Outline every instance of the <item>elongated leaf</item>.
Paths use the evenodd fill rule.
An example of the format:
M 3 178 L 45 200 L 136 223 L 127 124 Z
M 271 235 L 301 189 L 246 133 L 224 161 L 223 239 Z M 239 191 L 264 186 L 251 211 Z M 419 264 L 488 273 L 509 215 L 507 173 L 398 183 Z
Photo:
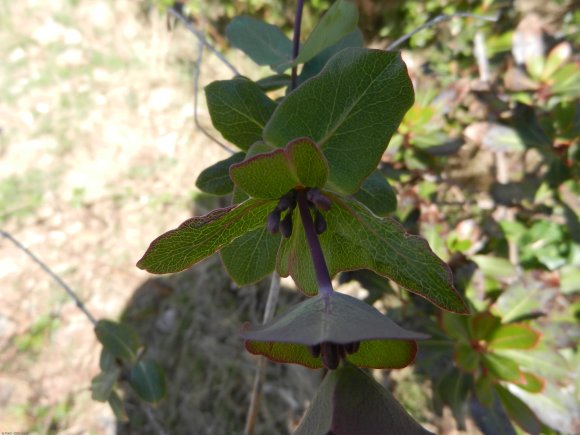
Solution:
M 489 348 L 494 350 L 499 349 L 530 349 L 536 346 L 540 338 L 540 334 L 529 327 L 525 325 L 517 324 L 511 324 L 507 325 L 503 325 L 494 331 L 489 338 Z
M 494 332 L 499 328 L 501 323 L 501 319 L 495 316 L 489 312 L 483 312 L 471 317 L 470 318 L 471 332 L 473 340 L 483 340 L 488 341 Z
M 358 22 L 358 10 L 355 4 L 349 1 L 341 0 L 337 0 L 324 15 L 302 46 L 296 59 L 288 65 L 284 65 L 284 69 L 307 62 L 327 48 L 335 44 L 347 35 L 355 30 Z
M 91 396 L 93 400 L 102 402 L 106 402 L 109 398 L 114 387 L 119 377 L 120 372 L 120 368 L 115 367 L 107 371 L 103 371 L 93 378 L 91 382 Z
M 137 352 L 140 346 L 138 334 L 132 327 L 108 320 L 100 320 L 95 327 L 95 332 L 98 339 L 108 351 L 116 357 L 128 361 L 133 361 L 136 357 Z
M 259 86 L 242 76 L 231 80 L 213 82 L 205 88 L 208 107 L 214 127 L 221 133 L 223 137 L 243 150 L 247 150 L 254 142 L 261 140 L 263 129 L 276 107 L 276 103 L 268 98 Z
M 299 77 L 299 84 L 316 75 L 320 72 L 329 60 L 333 56 L 345 48 L 354 47 L 363 47 L 364 43 L 363 33 L 358 28 L 356 30 L 343 37 L 339 42 L 327 48 L 305 63 Z
M 458 343 L 455 350 L 454 354 L 454 358 L 457 365 L 461 370 L 472 373 L 476 371 L 479 367 L 480 361 L 480 355 L 470 344 L 466 343 Z
M 229 276 L 240 286 L 250 284 L 258 281 L 271 273 L 275 268 L 277 252 L 280 244 L 281 235 L 269 235 L 265 226 L 249 232 L 234 240 L 233 242 L 221 249 L 220 255 Z
M 513 421 L 529 434 L 534 435 L 539 434 L 541 430 L 541 424 L 536 416 L 533 412 L 522 400 L 515 396 L 508 390 L 500 385 L 496 385 L 496 389 L 502 404 L 506 410 L 507 413 Z
M 483 364 L 493 376 L 500 380 L 517 383 L 522 382 L 522 375 L 516 362 L 502 356 L 491 353 L 487 353 L 483 355 Z
M 417 344 L 413 341 L 391 340 L 366 340 L 361 343 L 359 349 L 355 354 L 347 355 L 346 360 L 355 366 L 379 369 L 398 369 L 406 367 L 414 361 L 417 351 Z M 313 357 L 306 345 L 290 343 L 251 341 L 245 341 L 246 350 L 255 355 L 262 355 L 275 362 L 297 364 L 314 369 L 324 368 L 321 357 Z
M 241 50 L 245 53 L 255 62 L 259 65 L 269 65 L 273 67 L 279 64 L 287 62 L 291 59 L 292 47 L 292 43 L 279 28 L 248 16 L 240 16 L 233 19 L 226 28 L 226 35 L 231 45 Z
M 266 77 L 255 82 L 264 92 L 268 92 L 282 88 L 290 85 L 291 81 L 291 77 L 286 74 L 277 74 L 270 76 Z
M 162 368 L 155 361 L 139 361 L 132 369 L 130 375 L 129 382 L 131 386 L 142 400 L 151 403 L 157 402 L 164 398 L 166 394 L 166 385 L 165 376 Z
M 475 391 L 477 398 L 484 406 L 489 407 L 493 405 L 494 399 L 494 391 L 493 384 L 489 376 L 481 376 L 476 379 L 475 385 Z
M 392 434 L 421 435 L 430 433 L 413 420 L 405 410 L 390 393 L 365 373 L 353 366 L 344 366 L 337 370 L 333 371 L 326 376 L 313 401 L 295 432 L 294 435 L 330 434 L 339 435 L 362 434 L 370 435 L 379 434 Z
M 457 422 L 459 429 L 465 429 L 465 417 L 467 409 L 467 399 L 470 392 L 472 376 L 461 372 L 457 370 L 451 370 L 441 378 L 436 387 L 437 388 L 437 392 L 442 402 L 449 406 Z
M 245 154 L 240 152 L 235 154 L 228 158 L 218 162 L 202 171 L 196 181 L 196 186 L 203 192 L 216 195 L 225 195 L 231 193 L 233 189 L 233 183 L 230 178 L 229 173 L 229 167 L 233 164 L 243 161 Z
M 545 380 L 536 375 L 532 373 L 526 372 L 522 372 L 523 382 L 516 384 L 524 390 L 531 393 L 539 393 L 543 391 L 545 386 Z
M 451 337 L 464 341 L 471 341 L 471 333 L 469 325 L 469 318 L 454 313 L 442 312 L 441 319 L 442 325 L 446 333 Z
M 503 278 L 510 277 L 514 276 L 515 272 L 515 267 L 507 259 L 501 258 L 482 255 L 477 255 L 470 257 L 481 269 L 485 275 L 490 276 L 494 278 Z
M 504 349 L 496 350 L 495 353 L 514 361 L 523 368 L 527 369 L 535 373 L 550 379 L 562 380 L 567 378 L 572 368 L 566 359 L 556 352 L 547 348 L 542 349 L 535 349 L 524 352 L 516 350 L 510 350 Z
M 405 66 L 398 53 L 356 48 L 347 48 L 333 57 L 319 74 L 306 82 L 286 97 L 271 117 L 264 131 L 264 139 L 273 146 L 282 147 L 297 137 L 309 137 L 317 143 L 326 157 L 330 166 L 329 186 L 345 194 L 352 194 L 357 191 L 365 178 L 369 176 L 376 167 L 391 137 L 414 100 L 413 89 Z
M 230 167 L 230 175 L 236 186 L 252 197 L 263 199 L 278 199 L 292 189 L 296 187 L 324 187 L 328 174 L 327 162 L 315 143 L 307 138 L 293 140 L 283 149 L 278 148 L 270 153 L 257 155 Z
M 332 208 L 325 215 L 328 230 L 319 236 L 331 277 L 341 271 L 348 270 L 369 269 L 392 280 L 411 291 L 427 299 L 436 305 L 447 310 L 462 313 L 468 312 L 462 299 L 454 288 L 449 267 L 433 253 L 424 239 L 407 234 L 399 223 L 389 218 L 379 218 L 355 200 L 343 199 L 329 195 L 333 201 Z M 277 269 L 281 276 L 291 275 L 299 288 L 307 295 L 316 294 L 317 288 L 315 276 L 302 223 L 296 218 L 291 238 L 282 240 L 277 261 Z
M 265 224 L 266 217 L 273 207 L 272 203 L 268 201 L 250 199 L 242 203 L 222 209 L 215 210 L 204 216 L 191 218 L 183 223 L 178 228 L 165 233 L 154 240 L 137 264 L 139 268 L 158 274 L 176 272 L 183 270 L 211 255 L 230 243 L 238 237 Z
M 99 366 L 102 372 L 103 371 L 108 371 L 112 369 L 117 366 L 117 364 L 115 360 L 115 355 L 114 355 L 105 347 L 103 347 L 101 351 L 99 362 Z
M 113 390 L 109 397 L 108 402 L 114 414 L 116 419 L 121 422 L 125 422 L 129 420 L 125 409 L 124 403 L 116 392 Z
M 366 206 L 374 213 L 381 216 L 394 212 L 397 207 L 397 198 L 394 190 L 380 171 L 375 170 L 363 183 L 361 187 L 353 197 Z

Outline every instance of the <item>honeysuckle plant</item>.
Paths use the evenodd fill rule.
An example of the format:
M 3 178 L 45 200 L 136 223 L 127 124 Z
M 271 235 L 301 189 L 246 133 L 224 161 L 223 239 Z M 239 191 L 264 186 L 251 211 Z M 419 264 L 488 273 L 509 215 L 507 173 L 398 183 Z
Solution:
M 188 220 L 154 240 L 137 264 L 140 268 L 156 274 L 179 272 L 218 252 L 228 273 L 238 285 L 251 284 L 276 271 L 280 276 L 292 278 L 299 290 L 310 298 L 263 326 L 243 325 L 241 333 L 248 351 L 278 362 L 330 369 L 334 373 L 328 375 L 297 433 L 321 434 L 380 433 L 426 433 L 383 388 L 356 367 L 403 368 L 414 361 L 418 341 L 428 336 L 403 329 L 373 307 L 333 289 L 332 278 L 342 271 L 370 269 L 447 311 L 467 315 L 467 307 L 453 285 L 450 268 L 433 253 L 424 239 L 407 233 L 399 223 L 386 215 L 397 206 L 393 190 L 377 167 L 390 139 L 414 101 L 413 86 L 399 52 L 362 48 L 362 36 L 356 28 L 358 11 L 352 2 L 336 1 L 303 44 L 299 46 L 302 1 L 298 1 L 297 24 L 292 42 L 275 27 L 249 17 L 235 18 L 226 31 L 231 44 L 244 52 L 259 65 L 269 65 L 275 74 L 255 82 L 243 77 L 213 82 L 205 90 L 213 127 L 241 151 L 203 171 L 196 182 L 200 190 L 219 195 L 232 194 L 232 205 Z M 268 90 L 287 86 L 287 94 L 278 100 L 271 99 Z

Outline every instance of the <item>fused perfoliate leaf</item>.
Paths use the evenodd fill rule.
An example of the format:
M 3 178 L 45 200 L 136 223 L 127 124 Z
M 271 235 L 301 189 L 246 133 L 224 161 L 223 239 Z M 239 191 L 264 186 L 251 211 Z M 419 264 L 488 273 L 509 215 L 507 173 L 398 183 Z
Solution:
M 226 28 L 226 35 L 231 45 L 241 50 L 259 65 L 269 65 L 273 67 L 282 63 L 288 62 L 291 58 L 292 48 L 292 43 L 281 30 L 277 27 L 254 18 L 247 16 L 240 16 L 233 19 Z
M 229 276 L 240 286 L 250 284 L 256 282 L 270 274 L 275 269 L 276 257 L 281 238 L 279 234 L 273 235 L 267 232 L 265 225 L 241 236 L 228 245 L 221 249 L 220 255 Z
M 397 207 L 397 198 L 395 192 L 384 176 L 380 171 L 375 170 L 363 183 L 358 191 L 355 193 L 354 198 L 361 202 L 377 215 L 382 216 L 395 211 Z
M 229 173 L 229 167 L 233 164 L 243 161 L 245 157 L 244 153 L 240 152 L 235 154 L 228 158 L 220 161 L 202 171 L 196 181 L 196 186 L 203 192 L 216 195 L 225 195 L 231 193 L 233 189 L 233 183 L 230 178 Z
M 247 150 L 252 144 L 261 139 L 263 129 L 276 107 L 276 103 L 269 98 L 260 87 L 253 82 L 243 77 L 238 77 L 232 80 L 214 81 L 205 88 L 207 103 L 213 125 L 221 133 L 223 137 L 243 150 Z
M 325 159 L 315 143 L 305 137 L 291 142 L 284 148 L 278 148 L 269 153 L 256 155 L 230 167 L 230 176 L 236 186 L 252 197 L 263 199 L 278 199 L 292 189 L 298 187 L 323 187 L 326 182 L 328 174 L 328 167 Z
M 413 88 L 405 66 L 399 53 L 357 48 L 346 48 L 332 58 L 318 75 L 307 81 L 287 96 L 277 107 L 264 129 L 264 141 L 281 148 L 297 137 L 308 137 L 318 144 L 329 163 L 329 187 L 342 193 L 354 194 L 363 182 L 375 169 L 391 137 L 414 100 Z
M 348 34 L 355 30 L 358 22 L 358 10 L 356 6 L 353 2 L 345 0 L 337 0 L 323 16 L 300 49 L 298 56 L 294 61 L 279 67 L 282 71 L 296 65 L 304 63 L 311 59 L 326 49 L 339 41 Z
M 421 435 L 430 433 L 418 424 L 405 410 L 390 393 L 370 377 L 359 369 L 350 365 L 346 365 L 337 370 L 328 373 L 321 385 L 311 405 L 308 409 L 294 435 L 327 434 L 341 435 L 362 434 L 392 434 Z
M 325 215 L 327 230 L 319 238 L 331 277 L 341 271 L 350 270 L 369 269 L 396 282 L 410 291 L 427 299 L 443 309 L 460 313 L 469 312 L 461 297 L 454 288 L 450 268 L 433 253 L 424 239 L 406 233 L 401 225 L 393 219 L 377 217 L 356 200 L 341 198 L 328 194 L 333 203 L 331 209 Z M 277 270 L 282 277 L 292 276 L 298 287 L 307 295 L 317 294 L 317 284 L 302 223 L 297 220 L 291 238 L 282 240 L 277 261 Z
M 183 270 L 211 255 L 246 233 L 264 225 L 267 215 L 273 206 L 271 201 L 250 199 L 245 202 L 222 209 L 217 209 L 204 216 L 191 218 L 183 223 L 176 229 L 167 232 L 160 236 L 152 242 L 142 258 L 138 261 L 137 266 L 152 273 L 171 273 Z
M 146 402 L 153 403 L 160 401 L 166 394 L 166 382 L 163 370 L 155 361 L 139 361 L 131 370 L 129 378 L 129 382 L 131 386 L 140 398 Z
M 136 358 L 137 352 L 140 346 L 139 337 L 136 331 L 130 326 L 107 320 L 99 320 L 95 328 L 95 332 L 98 339 L 108 351 L 116 357 L 126 361 L 132 361 Z

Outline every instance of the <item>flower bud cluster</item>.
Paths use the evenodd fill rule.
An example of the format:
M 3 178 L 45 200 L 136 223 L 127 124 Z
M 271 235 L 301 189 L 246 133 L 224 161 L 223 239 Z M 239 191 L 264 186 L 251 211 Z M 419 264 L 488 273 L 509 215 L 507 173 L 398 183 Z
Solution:
M 280 199 L 274 210 L 268 215 L 267 222 L 267 229 L 272 234 L 277 234 L 279 231 L 283 237 L 288 238 L 291 236 L 293 227 L 292 216 L 297 204 L 296 191 L 293 189 L 283 196 Z M 323 194 L 318 188 L 311 188 L 307 190 L 307 198 L 309 206 L 314 211 L 314 224 L 317 234 L 321 234 L 326 231 L 327 225 L 326 221 L 321 212 L 330 210 L 332 204 L 330 199 Z
M 320 356 L 323 364 L 327 369 L 333 370 L 337 368 L 341 360 L 345 359 L 348 354 L 355 354 L 359 349 L 361 342 L 357 341 L 345 344 L 340 344 L 329 342 L 324 342 L 320 344 L 312 346 L 309 346 L 309 350 L 312 356 L 316 358 Z

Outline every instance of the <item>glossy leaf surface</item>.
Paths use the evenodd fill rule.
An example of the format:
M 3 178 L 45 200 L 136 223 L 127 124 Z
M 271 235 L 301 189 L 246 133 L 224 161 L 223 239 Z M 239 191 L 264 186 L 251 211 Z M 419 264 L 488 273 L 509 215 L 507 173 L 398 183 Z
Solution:
M 203 192 L 216 195 L 225 195 L 231 193 L 233 189 L 233 183 L 230 178 L 229 173 L 229 167 L 233 164 L 243 161 L 245 154 L 240 152 L 235 154 L 228 158 L 218 162 L 202 171 L 196 181 L 196 186 Z
M 315 143 L 306 138 L 293 140 L 284 148 L 279 148 L 267 154 L 259 154 L 235 165 L 230 168 L 230 176 L 237 187 L 252 197 L 263 199 L 278 199 L 292 189 L 296 187 L 323 187 L 326 182 L 328 174 L 328 166 L 326 160 Z
M 341 435 L 360 434 L 371 435 L 396 434 L 417 435 L 430 433 L 413 420 L 405 410 L 388 391 L 361 370 L 351 366 L 344 366 L 337 370 L 330 372 L 325 378 L 294 435 L 327 434 Z
M 252 144 L 261 139 L 263 129 L 276 107 L 276 103 L 266 96 L 263 90 L 253 82 L 243 77 L 238 77 L 232 80 L 214 81 L 205 88 L 208 107 L 214 127 L 221 133 L 223 137 L 243 150 L 247 150 Z
M 319 74 L 306 82 L 286 97 L 278 106 L 264 130 L 264 139 L 273 146 L 281 147 L 298 137 L 309 137 L 317 143 L 326 157 L 330 166 L 329 187 L 346 194 L 354 194 L 363 182 L 375 169 L 391 137 L 414 100 L 413 89 L 405 66 L 398 53 L 356 48 L 347 48 L 333 57 Z
M 331 277 L 343 270 L 369 269 L 394 281 L 409 290 L 427 299 L 441 308 L 465 314 L 467 310 L 462 299 L 453 287 L 451 273 L 447 265 L 433 253 L 424 239 L 407 234 L 399 223 L 392 219 L 377 217 L 361 204 L 356 201 L 331 196 L 333 203 L 331 210 L 324 215 L 329 229 L 319 237 Z M 317 290 L 314 269 L 310 258 L 304 230 L 300 221 L 295 219 L 294 229 L 291 237 L 282 241 L 278 255 L 277 269 L 281 276 L 292 276 L 298 287 L 307 295 L 316 294 Z
M 266 23 L 260 20 L 247 16 L 240 16 L 233 19 L 226 28 L 226 35 L 231 45 L 241 50 L 250 57 L 253 61 L 259 65 L 269 65 L 274 68 L 276 65 L 287 62 L 291 59 L 292 47 L 292 43 L 278 27 Z
M 500 349 L 530 349 L 537 345 L 540 338 L 540 334 L 527 326 L 518 324 L 509 324 L 507 325 L 503 325 L 494 331 L 489 338 L 489 348 L 493 350 Z
M 139 361 L 131 370 L 129 380 L 131 386 L 142 400 L 151 403 L 159 402 L 166 394 L 166 385 L 165 376 L 162 368 L 155 361 Z
M 265 226 L 251 231 L 234 240 L 233 242 L 221 249 L 220 255 L 229 276 L 240 286 L 254 283 L 270 274 L 275 268 L 276 256 L 280 243 L 281 236 L 279 234 L 273 235 L 269 234 Z
M 176 229 L 166 232 L 153 241 L 137 265 L 140 268 L 153 273 L 169 273 L 183 270 L 214 253 L 237 238 L 265 224 L 266 217 L 273 207 L 272 203 L 268 201 L 250 199 L 242 203 L 222 209 L 217 209 L 204 216 L 191 218 L 183 223 Z
M 95 327 L 95 332 L 98 339 L 108 351 L 116 357 L 128 361 L 133 361 L 136 357 L 140 344 L 137 332 L 130 326 L 107 320 L 100 320 Z

